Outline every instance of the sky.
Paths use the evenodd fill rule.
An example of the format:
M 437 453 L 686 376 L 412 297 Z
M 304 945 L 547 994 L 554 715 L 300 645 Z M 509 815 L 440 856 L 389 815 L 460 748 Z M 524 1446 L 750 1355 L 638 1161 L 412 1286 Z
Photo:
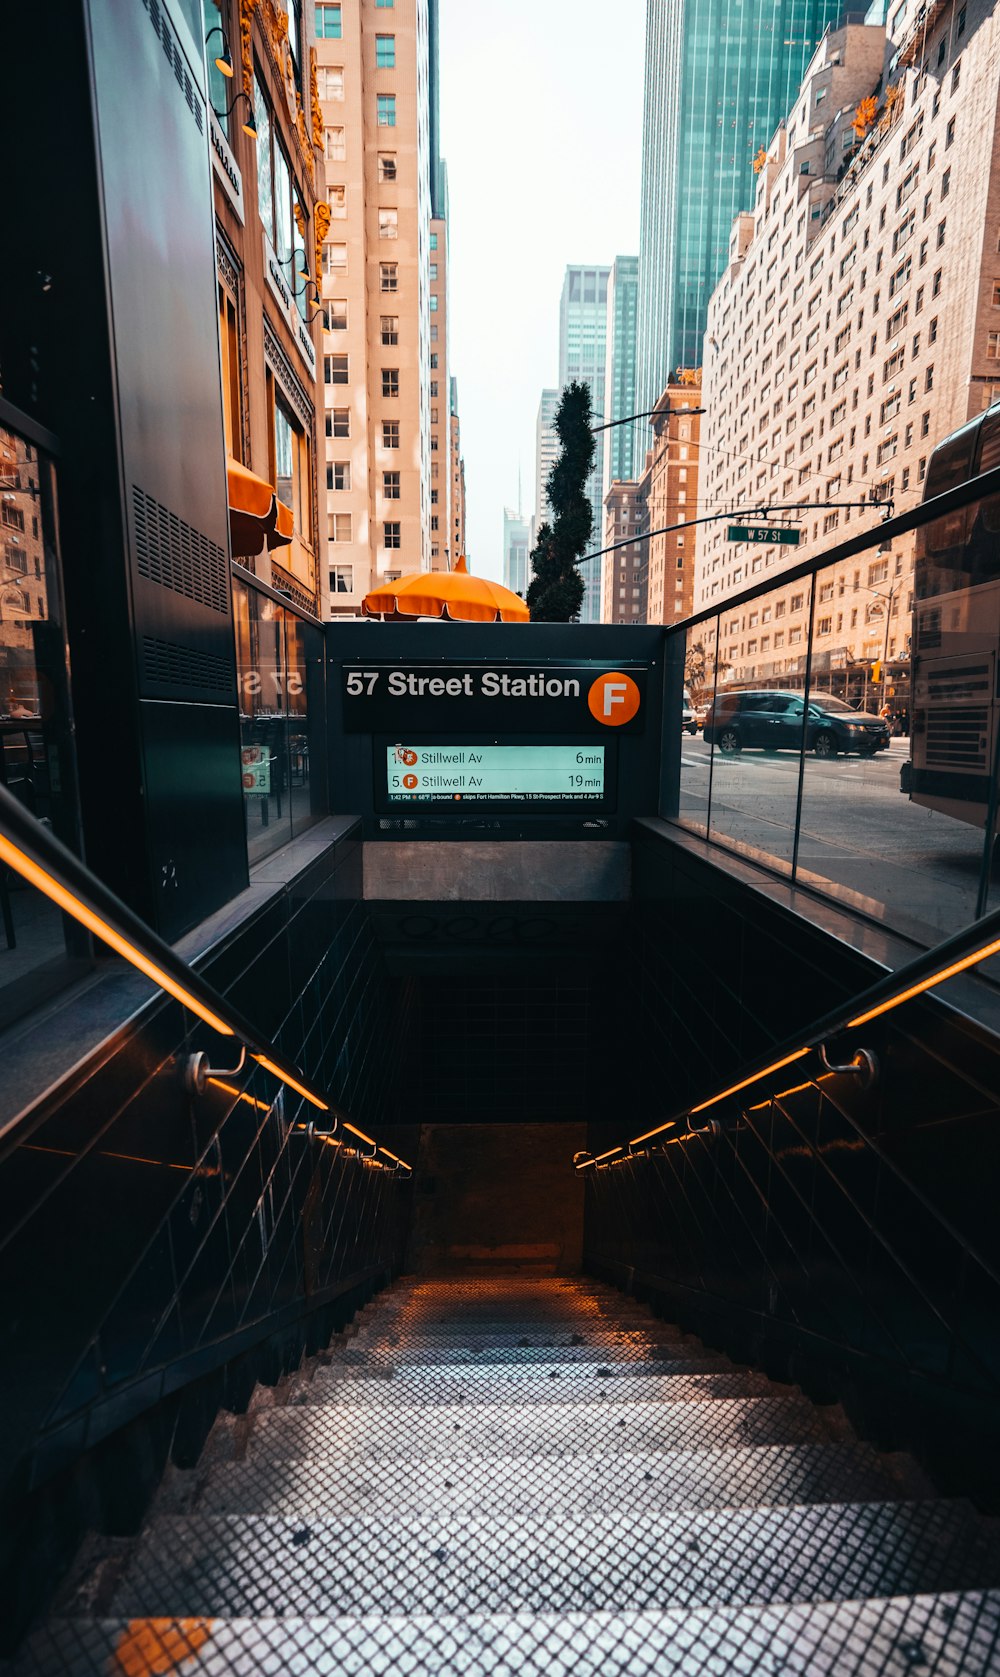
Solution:
M 542 388 L 557 382 L 559 299 L 567 263 L 607 263 L 638 250 L 645 0 L 503 0 L 440 0 L 441 142 L 449 173 L 449 309 L 452 374 L 456 376 L 467 489 L 467 546 L 471 568 L 483 575 L 501 577 L 504 506 L 516 507 L 520 462 L 523 513 L 534 512 L 535 421 Z

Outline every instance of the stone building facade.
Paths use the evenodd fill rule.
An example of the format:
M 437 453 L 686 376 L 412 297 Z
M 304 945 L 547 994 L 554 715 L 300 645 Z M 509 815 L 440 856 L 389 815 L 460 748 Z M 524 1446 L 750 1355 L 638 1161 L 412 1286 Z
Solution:
M 701 495 L 707 507 L 739 514 L 786 506 L 802 537 L 799 547 L 728 543 L 725 520 L 700 527 L 695 570 L 694 609 L 720 605 L 719 671 L 724 680 L 794 686 L 803 674 L 810 594 L 800 583 L 729 616 L 724 601 L 755 580 L 878 524 L 886 502 L 902 513 L 920 500 L 929 455 L 937 441 L 1000 394 L 1000 21 L 988 0 L 942 0 L 923 6 L 904 0 L 883 27 L 850 25 L 827 34 L 814 56 L 791 114 L 760 157 L 754 205 L 733 224 L 729 266 L 711 298 L 704 359 Z M 814 670 L 845 690 L 851 670 L 885 652 L 903 667 L 909 651 L 913 537 L 838 567 L 817 580 Z

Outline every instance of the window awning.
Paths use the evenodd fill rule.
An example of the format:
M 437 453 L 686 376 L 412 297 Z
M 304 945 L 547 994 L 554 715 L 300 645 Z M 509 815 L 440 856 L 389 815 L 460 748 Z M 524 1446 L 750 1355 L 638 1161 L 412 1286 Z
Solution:
M 227 456 L 227 489 L 232 552 L 234 558 L 254 556 L 266 549 L 270 551 L 287 544 L 292 539 L 294 524 L 292 511 L 278 498 L 272 485 L 245 467 L 233 457 Z

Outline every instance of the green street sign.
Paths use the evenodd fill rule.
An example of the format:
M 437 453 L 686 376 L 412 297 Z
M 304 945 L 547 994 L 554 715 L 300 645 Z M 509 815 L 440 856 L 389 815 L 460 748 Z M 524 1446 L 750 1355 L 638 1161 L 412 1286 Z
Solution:
M 728 526 L 727 537 L 730 542 L 757 544 L 765 544 L 798 545 L 800 541 L 800 530 L 792 528 L 765 524 L 757 526 Z

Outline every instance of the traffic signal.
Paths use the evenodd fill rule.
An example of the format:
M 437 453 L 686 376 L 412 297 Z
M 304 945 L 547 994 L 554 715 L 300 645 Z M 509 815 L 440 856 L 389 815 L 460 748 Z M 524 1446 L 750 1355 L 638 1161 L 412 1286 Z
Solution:
M 881 660 L 877 660 L 872 663 L 871 673 L 872 681 L 877 684 L 881 681 L 882 667 Z

